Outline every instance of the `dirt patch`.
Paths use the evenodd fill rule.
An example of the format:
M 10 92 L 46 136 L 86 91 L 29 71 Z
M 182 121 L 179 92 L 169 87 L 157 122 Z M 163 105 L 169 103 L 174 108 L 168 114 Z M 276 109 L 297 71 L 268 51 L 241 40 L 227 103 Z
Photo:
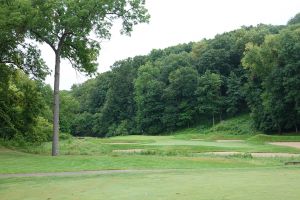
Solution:
M 299 148 L 300 150 L 300 142 L 273 142 L 269 143 L 269 144 L 281 146 L 285 146 L 290 147 Z
M 113 150 L 114 153 L 140 153 L 144 151 L 144 149 L 128 149 L 124 150 Z
M 229 142 L 242 142 L 245 140 L 216 140 L 216 142 L 224 142 L 222 143 Z
M 300 155 L 300 154 L 284 153 L 247 153 L 249 154 L 253 157 L 299 157 Z M 240 152 L 205 152 L 207 153 L 203 153 L 201 154 L 208 155 L 214 155 L 225 156 L 242 155 L 246 153 Z

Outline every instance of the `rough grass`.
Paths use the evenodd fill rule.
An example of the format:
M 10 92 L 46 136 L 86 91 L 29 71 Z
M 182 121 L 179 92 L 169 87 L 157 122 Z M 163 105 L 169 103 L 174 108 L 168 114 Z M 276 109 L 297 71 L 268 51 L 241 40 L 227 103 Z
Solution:
M 247 140 L 248 142 L 255 143 L 278 142 L 280 141 L 285 142 L 300 141 L 300 133 L 283 133 L 280 135 L 267 135 L 255 130 L 253 127 L 251 118 L 250 118 L 249 114 L 245 114 L 240 116 L 225 120 L 217 124 L 213 127 L 209 126 L 205 124 L 175 132 L 174 137 L 178 139 L 193 140 L 197 139 L 201 139 L 206 141 L 223 140 L 223 139 L 232 140 L 236 139 L 241 140 Z
M 186 129 L 176 132 L 175 133 L 176 137 L 182 139 L 203 139 L 207 140 L 230 139 L 245 139 L 259 133 L 254 129 L 252 125 L 252 121 L 248 113 L 240 116 L 229 119 L 222 121 L 214 126 L 209 126 L 206 124 L 200 125 L 192 128 Z

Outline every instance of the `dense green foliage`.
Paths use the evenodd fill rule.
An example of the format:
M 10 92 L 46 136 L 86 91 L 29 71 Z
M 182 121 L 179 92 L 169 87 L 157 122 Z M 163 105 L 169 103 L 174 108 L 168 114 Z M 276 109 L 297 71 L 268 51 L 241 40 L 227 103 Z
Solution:
M 48 73 L 48 69 L 43 60 L 40 58 L 41 54 L 36 45 L 27 40 L 25 40 L 26 36 L 26 30 L 24 27 L 27 23 L 28 19 L 25 19 L 18 5 L 13 4 L 11 0 L 5 1 L 0 0 L 0 64 L 8 66 L 14 68 L 22 69 L 25 73 L 33 75 L 36 79 L 43 79 Z M 26 4 L 26 2 L 21 2 L 22 6 Z
M 101 136 L 107 136 L 133 134 L 158 134 L 175 131 L 180 128 L 209 123 L 213 125 L 224 118 L 236 115 L 245 112 L 251 112 L 254 122 L 254 126 L 259 130 L 270 132 L 275 131 L 298 131 L 299 121 L 299 71 L 298 57 L 299 39 L 299 29 L 297 25 L 279 26 L 263 25 L 261 24 L 255 27 L 244 27 L 240 29 L 219 35 L 212 39 L 193 43 L 179 45 L 165 49 L 154 50 L 146 56 L 139 56 L 116 62 L 111 71 L 103 74 L 83 84 L 74 86 L 70 93 L 79 102 L 81 109 L 76 116 L 72 128 L 72 134 L 78 135 Z M 275 48 L 283 54 L 275 55 L 267 49 Z
M 255 123 L 257 128 L 266 131 L 276 131 L 280 133 L 284 130 L 295 130 L 297 133 L 300 122 L 300 91 L 300 24 L 296 25 L 290 26 L 275 35 L 270 35 L 266 37 L 263 44 L 259 46 L 251 43 L 247 45 L 245 56 L 243 59 L 243 63 L 250 71 L 248 79 L 247 87 L 249 103 Z
M 0 89 L 0 137 L 6 139 L 17 139 L 18 142 L 38 142 L 38 143 L 49 140 L 51 136 L 51 125 L 48 120 L 50 115 L 49 110 L 49 102 L 47 102 L 49 91 L 51 96 L 51 88 L 38 81 L 31 80 L 21 71 L 12 69 L 4 65 L 0 65 L 0 76 L 1 74 Z
M 300 35 L 299 14 L 285 26 L 260 25 L 241 28 L 233 31 L 218 35 L 212 39 L 186 44 L 182 44 L 164 49 L 154 49 L 148 55 L 125 59 L 117 62 L 111 67 L 111 71 L 100 74 L 82 84 L 74 85 L 70 91 L 63 91 L 60 96 L 61 100 L 60 121 L 60 131 L 70 133 L 76 136 L 94 136 L 101 137 L 134 134 L 159 134 L 173 132 L 183 128 L 199 126 L 213 126 L 224 119 L 249 111 L 254 122 L 250 124 L 259 131 L 268 132 L 298 132 L 300 121 L 300 72 L 299 59 Z M 51 97 L 52 89 L 38 81 L 31 80 L 22 72 L 17 70 L 18 66 L 1 62 L 0 99 L 1 137 L 8 139 L 23 136 L 26 140 L 40 142 L 49 139 L 49 124 L 52 120 L 51 106 L 52 102 Z M 14 49 L 17 44 L 3 40 L 2 48 L 5 44 Z M 2 53 L 1 61 L 15 51 L 9 50 Z M 36 78 L 43 78 L 43 73 L 37 74 L 31 72 Z M 25 39 L 20 31 L 19 43 Z M 6 30 L 1 30 L 4 34 L 10 30 L 8 25 Z M 32 58 L 38 62 L 38 56 Z M 27 69 L 22 70 L 27 73 Z

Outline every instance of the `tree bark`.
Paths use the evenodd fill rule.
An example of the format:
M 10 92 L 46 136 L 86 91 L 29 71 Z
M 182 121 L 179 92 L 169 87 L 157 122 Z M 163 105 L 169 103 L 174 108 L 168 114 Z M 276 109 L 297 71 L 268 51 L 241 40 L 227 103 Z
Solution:
M 54 86 L 54 96 L 53 115 L 53 133 L 52 152 L 52 156 L 57 156 L 59 153 L 59 90 L 60 72 L 60 57 L 59 52 L 56 52 L 55 55 L 55 67 Z

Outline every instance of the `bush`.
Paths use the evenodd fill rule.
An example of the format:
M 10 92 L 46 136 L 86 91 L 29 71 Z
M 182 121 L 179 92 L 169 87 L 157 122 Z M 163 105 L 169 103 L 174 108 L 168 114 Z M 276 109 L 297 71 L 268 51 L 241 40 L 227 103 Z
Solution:
M 45 119 L 41 117 L 39 117 L 38 116 L 36 125 L 37 126 L 33 127 L 32 131 L 25 134 L 25 140 L 30 143 L 39 143 L 39 144 L 43 142 L 50 141 L 52 136 L 52 124 L 51 124 Z
M 73 136 L 69 133 L 64 132 L 60 132 L 59 137 L 61 140 L 70 140 L 72 137 Z

